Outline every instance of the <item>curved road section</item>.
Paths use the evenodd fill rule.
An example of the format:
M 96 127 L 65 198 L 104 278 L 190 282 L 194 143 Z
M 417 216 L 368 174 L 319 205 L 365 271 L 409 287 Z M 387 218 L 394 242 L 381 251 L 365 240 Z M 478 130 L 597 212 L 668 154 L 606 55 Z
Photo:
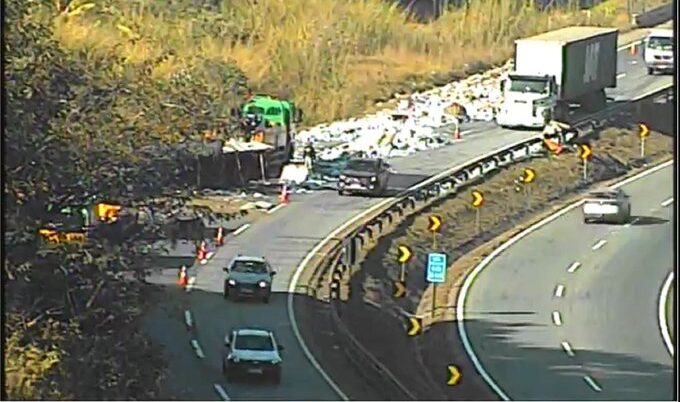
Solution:
M 658 314 L 662 290 L 673 267 L 673 166 L 669 165 L 621 186 L 631 197 L 633 220 L 627 225 L 583 224 L 580 208 L 574 208 L 515 242 L 480 271 L 467 290 L 463 327 L 471 350 L 490 384 L 504 398 L 524 400 L 674 400 L 675 379 L 672 353 L 666 348 L 664 329 Z
M 294 196 L 290 204 L 264 219 L 255 223 L 236 237 L 227 238 L 226 243 L 207 264 L 199 267 L 189 304 L 202 353 L 201 383 L 193 384 L 193 388 L 212 393 L 216 399 L 249 400 L 336 400 L 346 398 L 335 384 L 331 381 L 311 355 L 299 335 L 295 321 L 294 312 L 290 310 L 289 289 L 295 287 L 295 273 L 300 270 L 300 264 L 318 243 L 328 238 L 334 229 L 356 216 L 384 201 L 376 198 L 340 197 L 334 192 L 324 191 L 308 195 Z M 476 122 L 466 126 L 462 141 L 447 147 L 393 160 L 392 164 L 398 173 L 390 183 L 392 190 L 403 190 L 430 176 L 479 156 L 537 135 L 536 132 L 502 130 L 492 123 Z M 282 381 L 278 386 L 243 383 L 227 383 L 222 379 L 220 357 L 223 351 L 223 337 L 231 328 L 251 326 L 272 329 L 281 343 L 285 346 Z M 221 268 L 237 253 L 265 256 L 279 272 L 273 283 L 274 294 L 269 304 L 233 303 L 222 299 L 224 275 Z M 614 101 L 624 101 L 672 84 L 672 76 L 648 76 L 639 56 L 631 56 L 625 49 L 619 52 L 618 68 L 619 74 L 618 88 L 608 92 Z

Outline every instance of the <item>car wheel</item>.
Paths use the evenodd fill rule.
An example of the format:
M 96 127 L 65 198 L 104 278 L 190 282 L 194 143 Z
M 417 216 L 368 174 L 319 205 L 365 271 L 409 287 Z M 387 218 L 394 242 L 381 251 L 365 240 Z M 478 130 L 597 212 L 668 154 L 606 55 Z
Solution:
M 229 296 L 228 296 L 231 301 L 233 302 L 237 302 L 238 300 L 238 294 L 236 292 L 232 293 L 230 292 Z
M 584 217 L 583 219 L 583 223 L 586 224 L 588 224 L 592 221 L 589 219 Z
M 228 287 L 226 287 L 224 288 L 223 297 L 226 299 L 230 298 L 229 297 L 229 292 Z
M 342 190 L 338 190 L 338 195 L 340 196 L 344 196 L 345 194 L 346 193 Z
M 266 295 L 268 296 L 264 296 L 262 300 L 264 302 L 262 303 L 268 304 L 270 300 L 270 295 Z

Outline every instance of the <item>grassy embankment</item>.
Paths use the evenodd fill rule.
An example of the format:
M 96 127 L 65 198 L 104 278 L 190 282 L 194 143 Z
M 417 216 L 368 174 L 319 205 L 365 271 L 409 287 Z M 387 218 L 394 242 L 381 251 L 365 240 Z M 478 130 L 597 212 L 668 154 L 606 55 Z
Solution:
M 514 0 L 474 0 L 467 10 L 452 11 L 430 25 L 406 24 L 401 11 L 380 0 L 345 1 L 323 0 L 260 0 L 256 3 L 244 0 L 221 1 L 219 7 L 205 5 L 202 9 L 191 8 L 188 1 L 168 3 L 160 0 L 109 0 L 106 7 L 99 5 L 68 18 L 59 17 L 54 25 L 54 36 L 68 49 L 81 52 L 80 57 L 93 61 L 114 57 L 125 59 L 128 65 L 141 66 L 148 62 L 154 77 L 165 82 L 179 71 L 196 71 L 203 76 L 206 60 L 233 61 L 242 69 L 254 89 L 294 98 L 306 111 L 306 125 L 357 114 L 375 107 L 375 101 L 389 99 L 393 94 L 428 88 L 506 60 L 511 55 L 513 39 L 573 24 L 589 24 L 629 28 L 626 0 L 606 0 L 588 13 L 569 6 L 543 13 Z M 218 71 L 212 73 L 211 91 L 226 99 L 230 93 Z M 647 9 L 662 3 L 666 0 L 646 0 Z M 632 8 L 639 9 L 642 1 L 635 0 Z M 169 50 L 174 54 L 165 58 Z

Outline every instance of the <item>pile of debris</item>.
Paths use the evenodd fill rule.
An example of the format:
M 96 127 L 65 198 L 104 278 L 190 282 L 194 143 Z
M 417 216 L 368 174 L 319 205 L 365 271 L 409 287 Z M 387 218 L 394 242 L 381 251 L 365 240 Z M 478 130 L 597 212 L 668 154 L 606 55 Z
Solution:
M 452 143 L 453 137 L 445 131 L 458 124 L 458 128 L 470 121 L 491 121 L 501 100 L 500 87 L 500 80 L 503 74 L 512 68 L 512 63 L 508 62 L 504 66 L 421 93 L 417 93 L 400 100 L 396 110 L 385 110 L 360 118 L 356 118 L 321 125 L 299 132 L 296 138 L 297 144 L 313 143 L 320 159 L 334 162 L 343 157 L 363 152 L 370 156 L 388 158 L 407 155 L 423 150 L 436 148 Z

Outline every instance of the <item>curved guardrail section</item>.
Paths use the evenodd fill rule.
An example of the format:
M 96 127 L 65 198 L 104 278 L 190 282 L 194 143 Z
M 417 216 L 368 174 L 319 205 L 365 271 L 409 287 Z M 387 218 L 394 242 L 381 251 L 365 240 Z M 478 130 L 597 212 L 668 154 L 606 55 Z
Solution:
M 577 144 L 587 140 L 595 131 L 641 103 L 662 96 L 672 96 L 672 87 L 669 86 L 629 102 L 611 107 L 572 124 L 573 130 L 563 134 L 539 136 L 505 147 L 492 154 L 480 157 L 436 175 L 399 194 L 390 202 L 349 231 L 347 235 L 337 241 L 314 267 L 314 273 L 310 285 L 313 294 L 328 301 L 331 307 L 330 316 L 337 333 L 345 344 L 343 348 L 349 359 L 383 395 L 386 399 L 401 400 L 407 399 L 418 400 L 393 374 L 359 343 L 340 318 L 342 311 L 338 308 L 344 292 L 347 299 L 347 289 L 342 289 L 342 282 L 347 283 L 351 275 L 352 268 L 362 260 L 364 255 L 386 230 L 435 201 L 445 197 L 454 196 L 462 189 L 482 181 L 487 174 L 511 165 L 545 153 L 544 138 L 567 145 Z

